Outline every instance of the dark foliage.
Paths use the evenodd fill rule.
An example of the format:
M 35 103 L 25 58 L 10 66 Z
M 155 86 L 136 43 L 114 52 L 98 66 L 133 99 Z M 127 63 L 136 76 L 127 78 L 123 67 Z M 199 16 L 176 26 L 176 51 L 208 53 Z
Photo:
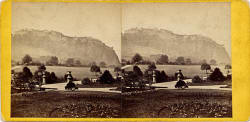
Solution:
M 213 72 L 209 77 L 209 80 L 214 81 L 224 81 L 225 79 L 225 77 L 222 73 L 219 68 L 215 68 Z
M 156 63 L 159 64 L 168 64 L 168 62 L 169 60 L 167 55 L 161 55 L 161 56 L 157 61 Z
M 133 69 L 134 74 L 140 77 L 144 76 L 143 75 L 142 71 L 141 70 L 138 66 L 134 66 Z
M 91 84 L 91 80 L 89 78 L 85 78 L 81 81 L 82 85 L 87 85 Z
M 100 81 L 101 83 L 110 84 L 114 82 L 115 81 L 111 74 L 108 70 L 105 70 L 101 77 L 100 76 Z
M 137 55 L 136 53 L 132 59 L 132 63 L 138 63 L 143 60 L 143 59 L 141 55 L 137 53 Z
M 30 79 L 34 76 L 33 75 L 29 68 L 28 67 L 24 67 L 23 70 L 22 74 L 23 72 L 23 78 L 28 81 Z
M 27 54 L 27 55 L 24 56 L 22 60 L 22 63 L 25 64 L 30 64 L 32 61 L 32 57 L 31 56 Z
M 38 71 L 39 70 L 43 71 L 46 70 L 46 66 L 42 64 L 42 65 L 38 67 Z
M 182 57 L 178 57 L 176 60 L 176 63 L 180 65 L 184 65 L 185 63 L 184 57 L 180 56 Z
M 165 71 L 154 70 L 156 77 L 155 75 L 156 81 L 157 83 L 164 82 L 165 82 L 169 81 L 168 77 L 165 72 Z M 152 71 L 148 70 L 146 70 L 144 76 L 147 80 L 148 81 L 152 81 L 153 80 L 153 76 Z
M 168 81 L 168 77 L 165 72 L 166 71 L 161 71 L 160 76 L 160 78 L 158 82 L 164 82 Z
M 98 73 L 96 72 L 101 72 L 101 71 L 100 67 L 94 64 L 94 65 L 91 66 L 90 71 L 93 72 Z
M 152 71 L 153 70 L 157 69 L 156 65 L 154 64 L 156 63 L 150 63 L 152 64 L 148 65 L 148 70 Z
M 54 72 L 50 72 L 52 73 L 46 73 L 48 74 L 47 78 L 48 77 L 46 80 L 47 83 L 56 83 L 58 79 Z
M 201 70 L 206 70 L 206 72 L 207 74 L 207 70 L 210 70 L 211 68 L 211 66 L 209 64 L 205 63 L 201 65 Z
M 195 83 L 202 83 L 204 81 L 197 75 L 193 77 L 192 82 Z

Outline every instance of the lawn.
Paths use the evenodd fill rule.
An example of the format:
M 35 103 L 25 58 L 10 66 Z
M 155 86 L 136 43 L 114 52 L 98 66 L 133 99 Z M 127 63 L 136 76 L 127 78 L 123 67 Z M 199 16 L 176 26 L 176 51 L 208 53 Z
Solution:
M 212 117 L 232 117 L 232 95 L 231 91 L 215 90 L 184 89 L 186 90 L 175 89 L 177 90 L 159 90 L 147 93 L 136 94 L 130 95 L 123 95 L 116 93 L 91 92 L 83 91 L 77 91 L 73 92 L 61 91 L 36 92 L 32 93 L 15 94 L 11 96 L 11 117 L 61 117 L 84 118 L 88 117 L 90 118 L 94 117 L 117 118 L 171 118 L 175 117 L 182 118 L 190 117 L 188 118 L 199 117 L 203 118 Z
M 98 83 L 95 83 L 91 84 L 85 84 L 87 85 L 79 84 L 75 85 L 79 88 L 106 88 L 115 87 L 119 87 L 123 84 L 119 83 L 105 84 Z
M 218 81 L 211 81 L 207 80 L 209 81 L 205 81 L 201 83 L 188 83 L 188 86 L 205 86 L 218 85 L 232 85 L 232 80 Z

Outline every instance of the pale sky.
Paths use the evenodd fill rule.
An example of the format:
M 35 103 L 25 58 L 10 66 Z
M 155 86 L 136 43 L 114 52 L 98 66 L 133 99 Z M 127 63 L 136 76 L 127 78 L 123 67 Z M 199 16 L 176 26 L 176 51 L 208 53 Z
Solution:
M 35 2 L 31 3 L 25 2 L 13 2 L 12 7 L 12 32 L 14 32 L 23 29 L 27 29 L 52 30 L 60 32 L 67 36 L 86 37 L 92 37 L 100 40 L 110 47 L 113 47 L 119 58 L 121 54 L 121 19 L 121 8 L 120 4 L 116 3 L 65 3 L 47 2 L 49 3 L 43 2 Z
M 212 39 L 218 43 L 223 44 L 230 56 L 231 56 L 231 17 L 230 2 L 214 2 L 206 3 L 201 3 L 129 3 L 123 4 L 123 8 L 122 29 L 123 31 L 134 27 L 153 28 L 159 28 L 166 29 L 173 32 L 177 34 L 186 35 L 198 34 L 201 35 L 206 36 Z
M 121 58 L 121 33 L 128 29 L 137 27 L 152 28 L 159 28 L 166 29 L 175 33 L 185 35 L 198 34 L 209 37 L 218 43 L 224 45 L 230 56 L 231 56 L 231 47 L 230 7 L 230 3 L 176 3 L 98 3 L 61 3 L 51 2 L 47 3 L 43 2 L 35 2 L 31 3 L 25 2 L 13 2 L 12 7 L 12 32 L 24 29 L 55 30 L 64 34 L 64 35 L 81 37 L 90 36 L 98 39 L 102 41 L 107 45 L 114 48 L 119 58 Z

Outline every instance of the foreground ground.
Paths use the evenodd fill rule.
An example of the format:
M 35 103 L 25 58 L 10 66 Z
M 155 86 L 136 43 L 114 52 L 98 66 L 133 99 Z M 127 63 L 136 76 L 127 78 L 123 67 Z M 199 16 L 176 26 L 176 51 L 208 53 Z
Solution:
M 13 94 L 11 97 L 11 117 L 71 117 L 75 118 L 94 117 L 131 118 L 171 118 L 176 117 L 180 118 L 189 117 L 199 117 L 203 118 L 212 117 L 232 117 L 232 93 L 230 90 L 200 89 L 187 89 L 183 90 L 177 89 L 160 89 L 158 90 L 145 93 L 141 93 L 128 95 L 123 95 L 119 93 L 113 93 L 93 91 L 77 91 L 73 92 L 65 91 L 59 91 L 37 92 L 31 93 Z

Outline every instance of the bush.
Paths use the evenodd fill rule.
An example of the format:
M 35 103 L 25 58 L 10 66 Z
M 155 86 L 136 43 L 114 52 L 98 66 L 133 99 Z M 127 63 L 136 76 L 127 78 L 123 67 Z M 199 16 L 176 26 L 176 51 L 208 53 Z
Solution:
M 56 83 L 58 79 L 57 78 L 57 77 L 54 72 L 49 73 L 51 74 L 47 73 L 49 76 L 46 77 L 49 77 L 45 80 L 48 80 L 47 83 Z
M 168 79 L 168 77 L 164 71 L 161 71 L 161 72 L 157 70 L 155 71 L 156 77 L 156 82 L 158 83 L 162 82 L 166 82 Z
M 195 83 L 202 83 L 204 81 L 197 75 L 193 77 L 192 82 Z
M 215 69 L 211 75 L 209 76 L 209 80 L 214 81 L 224 81 L 225 79 L 225 77 L 222 73 L 219 68 L 215 68 Z
M 108 70 L 105 70 L 101 77 L 100 76 L 100 81 L 101 83 L 110 84 L 114 82 L 114 79 Z
M 22 74 L 23 72 L 23 77 L 22 77 L 27 83 L 33 76 L 33 75 L 29 68 L 28 67 L 24 67 L 23 70 Z
M 232 80 L 232 75 L 227 75 L 226 78 L 228 80 Z
M 161 71 L 161 72 L 158 70 L 154 70 L 155 74 L 155 79 L 157 83 L 164 82 L 168 81 L 168 77 L 164 71 Z M 147 81 L 152 81 L 153 79 L 153 74 L 152 73 L 153 71 L 146 70 L 145 73 L 145 75 L 144 75 Z M 150 71 L 151 73 L 152 74 L 149 73 Z
M 134 66 L 133 69 L 134 74 L 140 77 L 144 76 L 143 75 L 142 71 L 141 70 L 138 66 Z
M 91 80 L 89 78 L 85 78 L 81 81 L 82 85 L 86 85 L 91 84 Z

